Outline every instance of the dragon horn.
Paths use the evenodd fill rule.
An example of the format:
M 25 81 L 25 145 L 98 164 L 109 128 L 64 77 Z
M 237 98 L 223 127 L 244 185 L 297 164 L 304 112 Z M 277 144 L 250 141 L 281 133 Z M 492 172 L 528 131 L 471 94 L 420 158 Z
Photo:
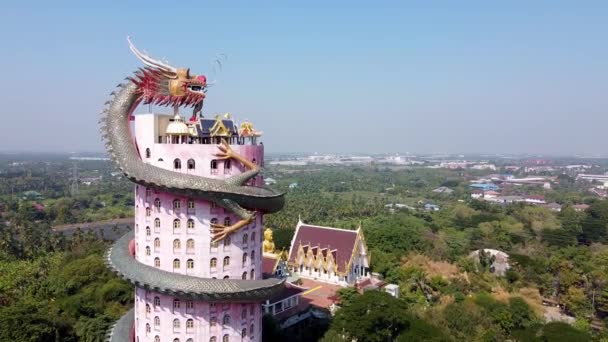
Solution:
M 144 64 L 153 68 L 159 69 L 167 73 L 176 74 L 176 68 L 164 63 L 154 59 L 138 50 L 134 45 L 131 40 L 129 36 L 127 36 L 127 40 L 129 44 L 129 47 L 136 57 L 141 60 Z

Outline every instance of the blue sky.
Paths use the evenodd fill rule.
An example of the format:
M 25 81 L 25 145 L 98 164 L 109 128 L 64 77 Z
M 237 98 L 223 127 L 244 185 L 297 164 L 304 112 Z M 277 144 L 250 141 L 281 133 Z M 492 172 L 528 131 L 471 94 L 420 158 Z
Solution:
M 128 49 L 125 37 L 131 35 L 136 45 L 156 57 L 166 57 L 171 63 L 217 79 L 217 85 L 210 89 L 205 105 L 205 114 L 231 112 L 237 119 L 251 119 L 265 134 L 264 141 L 269 152 L 475 152 L 573 154 L 606 154 L 608 55 L 608 1 L 539 1 L 438 1 L 360 2 L 356 1 L 258 2 L 166 2 L 117 2 L 5 1 L 0 4 L 0 40 L 4 46 L 0 58 L 4 82 L 0 82 L 1 115 L 0 150 L 102 151 L 96 115 L 115 85 L 141 65 Z M 211 62 L 218 52 L 229 56 L 222 73 L 211 76 Z

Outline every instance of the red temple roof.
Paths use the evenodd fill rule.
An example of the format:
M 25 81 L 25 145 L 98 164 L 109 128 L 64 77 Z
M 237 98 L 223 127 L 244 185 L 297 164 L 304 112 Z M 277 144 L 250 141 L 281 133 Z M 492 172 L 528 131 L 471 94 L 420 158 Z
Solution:
M 271 277 L 276 270 L 277 265 L 280 260 L 277 256 L 277 258 L 269 256 L 264 255 L 262 259 L 262 272 L 263 278 L 267 278 Z
M 314 256 L 320 252 L 324 257 L 327 256 L 327 251 L 331 253 L 337 266 L 338 272 L 346 272 L 346 266 L 350 261 L 355 249 L 358 238 L 359 230 L 348 230 L 335 228 L 310 225 L 299 222 L 293 239 L 288 261 L 295 264 L 300 245 L 306 254 L 310 248 Z

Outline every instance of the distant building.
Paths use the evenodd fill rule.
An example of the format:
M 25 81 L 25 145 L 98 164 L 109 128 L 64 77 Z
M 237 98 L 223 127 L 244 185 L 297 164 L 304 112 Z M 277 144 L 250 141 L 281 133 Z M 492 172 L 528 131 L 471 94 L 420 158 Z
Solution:
M 490 199 L 495 198 L 500 195 L 500 193 L 495 191 L 485 191 L 484 193 L 483 191 L 483 196 L 481 196 L 485 199 Z
M 442 186 L 432 190 L 432 191 L 436 193 L 445 194 L 451 194 L 455 191 L 454 190 L 448 187 Z
M 390 203 L 385 205 L 385 208 L 392 209 L 404 209 L 411 210 L 415 210 L 417 209 L 413 207 L 406 204 L 400 203 Z
M 482 198 L 484 194 L 483 191 L 479 190 L 473 190 L 471 193 L 470 197 L 473 199 L 478 199 Z
M 494 190 L 499 190 L 499 188 L 496 184 L 490 183 L 473 183 L 469 185 L 472 188 L 481 190 L 485 191 Z
M 29 191 L 25 191 L 22 195 L 22 199 L 25 200 L 38 200 L 43 199 L 42 195 L 39 192 L 31 190 Z
M 272 178 L 268 177 L 269 178 L 265 178 L 264 181 L 265 185 L 271 185 L 276 184 L 276 180 Z
M 440 209 L 441 208 L 437 205 L 429 203 L 425 203 L 427 204 L 424 204 L 424 210 L 429 211 L 439 211 Z
M 559 204 L 555 202 L 551 202 L 553 203 L 550 203 L 542 205 L 544 207 L 553 211 L 560 212 L 562 208 L 563 207 Z
M 527 203 L 534 204 L 546 204 L 546 202 L 544 196 L 540 195 L 528 195 L 524 197 L 524 201 Z
M 471 252 L 468 256 L 474 260 L 474 261 L 479 262 L 479 257 L 480 251 L 483 251 L 489 255 L 494 260 L 490 266 L 490 272 L 500 276 L 504 276 L 507 270 L 511 268 L 508 261 L 509 255 L 499 250 L 491 249 L 481 249 Z
M 289 189 L 296 189 L 298 187 L 298 183 L 296 182 L 289 184 Z
M 587 210 L 589 207 L 589 205 L 585 204 L 576 204 L 578 205 L 573 205 L 574 210 L 579 212 Z

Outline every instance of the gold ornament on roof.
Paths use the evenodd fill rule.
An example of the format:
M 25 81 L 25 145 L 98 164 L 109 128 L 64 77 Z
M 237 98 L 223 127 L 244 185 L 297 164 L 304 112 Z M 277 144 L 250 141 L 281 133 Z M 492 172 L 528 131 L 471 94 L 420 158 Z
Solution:
M 247 121 L 245 121 L 240 125 L 239 134 L 240 136 L 249 137 L 260 137 L 262 134 L 262 132 L 256 131 L 251 122 Z
M 222 119 L 220 115 L 216 115 L 216 120 L 214 124 L 210 129 L 210 135 L 213 137 L 219 136 L 222 137 L 228 137 L 231 135 L 230 132 L 224 124 Z

